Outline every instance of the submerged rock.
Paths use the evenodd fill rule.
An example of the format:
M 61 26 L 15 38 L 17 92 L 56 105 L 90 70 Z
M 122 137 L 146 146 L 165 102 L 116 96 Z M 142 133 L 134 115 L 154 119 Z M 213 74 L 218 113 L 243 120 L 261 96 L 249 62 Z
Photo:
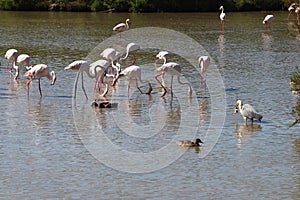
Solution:
M 118 103 L 112 103 L 107 101 L 103 102 L 99 102 L 93 101 L 91 105 L 92 107 L 99 108 L 116 108 L 118 107 Z

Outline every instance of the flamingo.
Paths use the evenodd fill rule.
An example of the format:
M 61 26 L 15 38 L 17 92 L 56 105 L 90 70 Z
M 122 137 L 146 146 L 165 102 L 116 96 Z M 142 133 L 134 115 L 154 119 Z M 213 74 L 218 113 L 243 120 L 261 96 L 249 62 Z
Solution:
M 114 82 L 113 86 L 120 76 L 126 76 L 128 80 L 129 78 L 128 87 L 128 96 L 129 98 L 130 84 L 130 80 L 134 79 L 136 81 L 136 85 L 137 89 L 142 93 L 140 94 L 144 94 L 141 89 L 140 89 L 138 85 L 138 81 L 142 83 L 146 81 L 142 81 L 141 76 L 141 69 L 140 67 L 135 65 L 132 65 L 126 68 L 122 71 L 120 73 L 116 78 L 114 81 Z M 148 82 L 149 86 L 149 89 L 147 93 L 146 94 L 150 95 L 152 90 L 152 86 L 151 86 L 150 82 Z
M 83 72 L 86 72 L 87 76 L 91 78 L 95 78 L 97 74 L 97 67 L 94 68 L 94 75 L 91 74 L 89 70 L 90 70 L 90 66 L 87 61 L 82 60 L 78 60 L 73 62 L 64 68 L 66 70 L 73 70 L 78 71 L 75 83 L 75 91 L 74 98 L 76 98 L 76 94 L 78 81 L 79 76 L 81 73 L 82 84 L 82 88 L 85 95 L 86 99 L 88 99 L 84 86 L 83 76 Z
M 14 67 L 16 70 L 15 80 L 18 79 L 20 70 L 21 70 L 24 64 L 25 64 L 26 68 L 26 70 L 29 70 L 30 69 L 29 64 L 30 66 L 30 56 L 26 54 L 20 54 L 17 58 L 17 62 L 19 65 Z
M 157 63 L 159 60 L 163 60 L 164 62 L 164 64 L 166 64 L 169 57 L 169 52 L 167 51 L 160 51 L 156 56 L 155 65 L 156 71 L 157 73 Z M 162 76 L 162 80 L 164 77 L 164 73 Z
M 169 52 L 167 51 L 160 51 L 156 56 L 155 64 L 160 60 L 164 60 L 164 65 L 166 63 L 169 57 Z
M 121 32 L 127 30 L 128 28 L 129 30 L 129 27 L 130 19 L 126 19 L 125 23 L 120 23 L 113 27 L 113 31 L 117 31 Z M 121 33 L 120 34 L 120 39 L 121 37 Z
M 254 108 L 254 107 L 249 104 L 243 104 L 241 100 L 237 100 L 235 105 L 235 109 L 234 113 L 237 113 L 238 111 L 239 110 L 246 124 L 247 124 L 247 119 L 250 119 L 252 122 L 253 124 L 253 119 L 256 119 L 260 121 L 263 117 L 262 115 L 257 112 Z
M 107 48 L 101 52 L 100 55 L 101 56 L 110 62 L 112 67 L 112 73 L 114 73 L 114 69 L 116 69 L 118 74 L 120 71 L 120 66 L 119 61 L 121 54 L 113 48 Z M 114 62 L 115 60 L 117 61 L 115 66 Z
M 18 51 L 15 49 L 10 49 L 6 51 L 5 57 L 8 61 L 6 68 L 7 72 L 8 71 L 13 77 L 14 75 L 12 71 L 13 68 L 15 68 L 18 55 L 19 55 Z M 9 67 L 11 61 L 12 65 L 9 70 Z
M 109 67 L 110 63 L 106 60 L 100 59 L 90 64 L 89 72 L 90 74 L 95 73 L 96 73 L 95 75 L 96 83 L 95 81 L 94 92 L 96 89 L 96 85 L 98 85 L 98 89 L 100 93 L 100 84 L 104 84 L 103 79 L 106 74 L 106 69 Z M 108 84 L 106 84 L 106 88 L 105 92 L 100 96 L 105 96 L 107 94 L 108 90 Z
M 203 81 L 204 81 L 204 84 L 206 88 L 206 76 L 207 68 L 209 67 L 210 63 L 210 58 L 207 56 L 203 56 L 199 57 L 198 61 L 200 68 L 201 86 Z
M 34 66 L 31 69 L 25 73 L 25 77 L 29 77 L 31 79 L 27 82 L 28 88 L 28 96 L 29 94 L 29 87 L 31 82 L 36 78 L 38 78 L 38 84 L 40 95 L 40 97 L 42 97 L 42 93 L 40 83 L 40 79 L 43 77 L 45 77 L 52 81 L 51 84 L 52 85 L 54 85 L 56 81 L 56 75 L 54 71 L 51 71 L 50 73 L 48 66 L 44 64 L 38 64 Z
M 167 93 L 167 90 L 163 85 L 158 79 L 159 76 L 163 76 L 166 73 L 170 75 L 171 75 L 171 81 L 170 88 L 172 97 L 173 95 L 172 86 L 173 80 L 173 76 L 177 76 L 177 79 L 179 84 L 185 84 L 189 86 L 188 93 L 190 97 L 192 93 L 191 85 L 188 83 L 181 82 L 180 78 L 181 72 L 181 68 L 179 64 L 174 62 L 169 62 L 164 64 L 156 70 L 159 72 L 161 71 L 162 73 L 155 76 L 155 78 L 160 84 L 164 90 L 162 97 Z
M 292 3 L 289 7 L 288 9 L 289 13 L 288 18 L 289 20 L 290 14 L 291 14 L 293 10 L 295 10 L 296 3 Z
M 270 26 L 270 24 L 273 20 L 274 19 L 274 15 L 266 15 L 266 16 L 263 21 L 262 23 L 267 26 Z
M 299 26 L 299 16 L 300 6 L 297 6 L 295 10 L 296 16 L 296 21 Z
M 224 31 L 224 26 L 226 15 L 226 13 L 224 13 L 224 7 L 222 6 L 220 6 L 219 10 L 221 10 L 220 16 L 219 17 L 221 21 L 221 29 L 223 33 Z
M 122 59 L 121 57 L 120 61 L 125 60 L 127 59 L 130 53 L 132 54 L 133 58 L 133 60 L 131 64 L 129 64 L 129 66 L 134 65 L 136 61 L 135 54 L 139 49 L 140 51 L 140 46 L 138 44 L 134 43 L 129 43 L 126 48 L 126 54 Z
M 176 142 L 178 146 L 185 147 L 199 147 L 201 142 L 202 143 L 204 142 L 200 139 L 198 138 L 196 139 L 194 140 L 196 141 L 183 140 L 185 141 L 178 141 Z

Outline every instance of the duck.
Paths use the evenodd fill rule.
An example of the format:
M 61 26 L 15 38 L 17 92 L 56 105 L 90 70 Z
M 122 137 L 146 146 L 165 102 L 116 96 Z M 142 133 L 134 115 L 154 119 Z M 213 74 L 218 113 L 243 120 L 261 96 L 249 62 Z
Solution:
M 185 147 L 199 147 L 201 142 L 202 143 L 204 142 L 200 139 L 198 138 L 193 141 L 186 140 L 182 141 L 178 141 L 176 142 L 178 146 Z

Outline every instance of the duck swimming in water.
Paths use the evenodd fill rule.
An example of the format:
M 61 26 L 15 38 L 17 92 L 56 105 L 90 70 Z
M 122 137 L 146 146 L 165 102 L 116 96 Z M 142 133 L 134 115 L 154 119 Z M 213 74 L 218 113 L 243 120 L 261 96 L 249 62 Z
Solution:
M 201 145 L 199 144 L 204 142 L 200 141 L 202 140 L 198 138 L 196 139 L 194 140 L 196 141 L 191 141 L 187 140 L 181 141 L 176 142 L 178 146 L 185 147 L 197 147 Z

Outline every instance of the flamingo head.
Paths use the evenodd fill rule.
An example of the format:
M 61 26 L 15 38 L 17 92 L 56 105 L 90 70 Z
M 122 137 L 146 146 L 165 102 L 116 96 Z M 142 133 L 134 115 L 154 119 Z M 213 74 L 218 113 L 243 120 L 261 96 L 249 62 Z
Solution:
M 131 20 L 128 18 L 127 20 L 126 18 L 126 23 L 131 24 Z
M 218 9 L 223 11 L 224 9 L 224 7 L 223 6 L 219 6 L 221 7 Z

